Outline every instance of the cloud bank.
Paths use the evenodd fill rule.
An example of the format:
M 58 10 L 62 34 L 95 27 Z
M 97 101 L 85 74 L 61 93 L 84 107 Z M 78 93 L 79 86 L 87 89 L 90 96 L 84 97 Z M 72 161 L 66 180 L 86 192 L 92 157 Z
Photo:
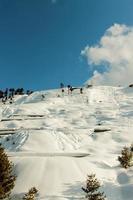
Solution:
M 93 75 L 89 81 L 94 81 L 92 82 L 96 85 L 127 85 L 131 83 L 133 83 L 133 27 L 126 26 L 126 25 L 115 24 L 108 29 L 107 29 L 105 33 L 101 38 L 98 44 L 94 46 L 87 46 L 81 51 L 81 55 L 83 55 L 87 58 L 88 62 L 89 65 L 93 66 L 94 71 Z M 95 66 L 99 66 L 100 69 L 102 66 L 106 66 L 106 71 L 102 73 L 98 72 L 98 70 L 95 70 Z

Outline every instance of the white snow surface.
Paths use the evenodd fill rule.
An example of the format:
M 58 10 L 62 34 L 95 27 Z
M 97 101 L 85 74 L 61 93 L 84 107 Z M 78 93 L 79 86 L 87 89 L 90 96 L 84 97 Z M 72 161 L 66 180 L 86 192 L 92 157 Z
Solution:
M 17 177 L 12 194 L 18 199 L 32 187 L 36 187 L 39 191 L 37 199 L 42 200 L 67 200 L 84 199 L 85 195 L 81 188 L 85 186 L 87 174 L 95 173 L 102 186 L 100 191 L 104 191 L 108 200 L 133 200 L 133 167 L 126 169 L 122 168 L 118 161 L 118 157 L 121 153 L 123 146 L 130 146 L 133 141 L 133 88 L 128 88 L 105 86 L 97 86 L 90 88 L 84 88 L 83 94 L 79 94 L 79 89 L 74 90 L 72 94 L 67 94 L 67 88 L 62 96 L 60 89 L 54 90 L 35 92 L 29 96 L 25 95 L 21 96 L 16 96 L 13 104 L 0 105 L 0 142 L 5 148 L 9 157 L 14 162 L 14 170 Z M 95 129 L 107 129 L 110 131 L 102 132 L 94 132 Z M 42 100 L 42 94 L 46 96 Z

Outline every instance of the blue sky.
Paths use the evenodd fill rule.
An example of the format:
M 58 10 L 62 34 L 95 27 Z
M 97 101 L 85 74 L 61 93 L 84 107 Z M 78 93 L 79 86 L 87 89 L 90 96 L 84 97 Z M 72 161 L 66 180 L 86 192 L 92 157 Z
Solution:
M 86 59 L 81 56 L 81 51 L 88 45 L 93 45 L 98 42 L 106 30 L 115 23 L 124 24 L 131 26 L 133 25 L 133 0 L 1 0 L 0 3 L 0 70 L 1 74 L 0 85 L 1 89 L 8 87 L 23 87 L 27 89 L 39 90 L 59 87 L 60 82 L 77 86 L 82 85 L 93 73 L 93 68 L 88 65 Z M 98 70 L 102 72 L 105 68 L 101 66 Z

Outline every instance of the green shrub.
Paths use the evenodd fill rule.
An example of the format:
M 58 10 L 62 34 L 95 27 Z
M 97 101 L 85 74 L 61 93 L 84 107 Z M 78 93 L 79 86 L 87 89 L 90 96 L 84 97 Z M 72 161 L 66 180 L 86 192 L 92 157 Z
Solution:
M 121 156 L 118 156 L 118 160 L 120 163 L 122 167 L 127 168 L 131 166 L 131 163 L 133 156 L 132 148 L 124 147 L 121 152 Z
M 35 200 L 35 197 L 38 192 L 38 190 L 34 187 L 33 187 L 28 191 L 29 192 L 25 194 L 23 198 L 23 200 Z
M 105 200 L 105 196 L 103 192 L 98 191 L 98 190 L 100 187 L 100 183 L 95 176 L 95 174 L 92 174 L 87 176 L 86 187 L 81 189 L 86 193 L 86 199 L 91 200 Z

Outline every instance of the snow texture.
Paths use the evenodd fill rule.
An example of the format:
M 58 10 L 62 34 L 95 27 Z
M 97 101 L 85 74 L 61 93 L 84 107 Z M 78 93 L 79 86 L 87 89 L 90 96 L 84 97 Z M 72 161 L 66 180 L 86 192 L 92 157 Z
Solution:
M 36 187 L 39 191 L 37 199 L 42 200 L 75 200 L 84 199 L 85 195 L 81 188 L 85 185 L 87 174 L 94 173 L 102 185 L 101 190 L 105 192 L 108 200 L 133 200 L 133 166 L 129 169 L 122 169 L 117 159 L 121 152 L 123 146 L 130 146 L 133 141 L 133 88 L 128 88 L 105 86 L 97 86 L 90 88 L 84 88 L 82 95 L 78 89 L 74 90 L 72 94 L 68 94 L 66 87 L 63 95 L 59 89 L 55 90 L 35 92 L 30 95 L 16 96 L 13 104 L 0 105 L 0 144 L 5 147 L 10 159 L 14 162 L 15 168 L 15 172 L 17 176 L 16 182 L 12 194 L 18 199 L 32 187 Z M 46 96 L 42 99 L 42 94 Z

